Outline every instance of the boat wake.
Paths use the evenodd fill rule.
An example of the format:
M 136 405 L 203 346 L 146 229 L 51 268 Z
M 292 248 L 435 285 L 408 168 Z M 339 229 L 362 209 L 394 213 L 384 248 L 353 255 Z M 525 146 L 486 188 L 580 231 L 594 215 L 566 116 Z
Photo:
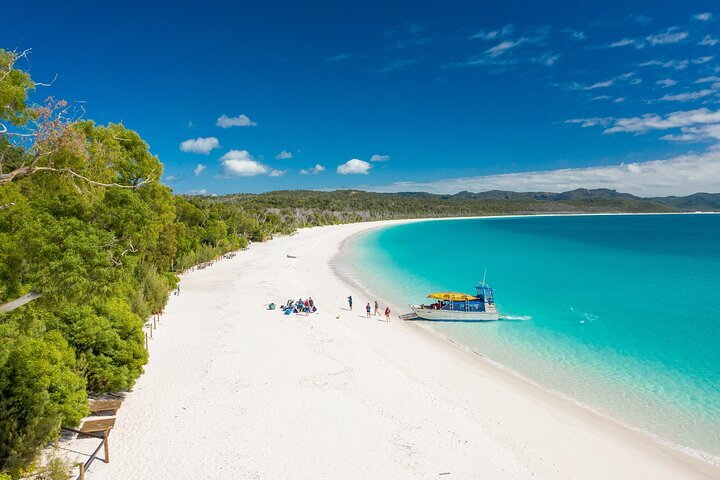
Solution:
M 527 321 L 532 320 L 532 316 L 526 315 L 502 315 L 499 319 L 499 320 L 506 321 Z

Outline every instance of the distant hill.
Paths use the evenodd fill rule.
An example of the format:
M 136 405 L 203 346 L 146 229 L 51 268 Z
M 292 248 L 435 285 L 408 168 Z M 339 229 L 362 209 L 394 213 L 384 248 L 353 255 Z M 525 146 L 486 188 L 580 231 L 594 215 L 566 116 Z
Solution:
M 643 213 L 720 211 L 720 194 L 699 193 L 683 197 L 667 197 L 645 198 L 609 189 L 578 189 L 561 193 L 543 192 L 516 192 L 495 190 L 475 193 L 466 191 L 451 195 L 440 195 L 421 192 L 379 193 L 356 190 L 319 191 L 299 190 L 276 191 L 259 194 L 235 194 L 209 198 L 210 201 L 235 205 L 258 215 L 271 215 L 284 225 L 304 226 L 387 219 L 433 217 L 529 214 L 552 213 Z
M 682 211 L 720 211 L 720 193 L 696 193 L 691 195 L 680 197 L 673 196 L 667 197 L 658 197 L 650 199 L 659 203 L 672 206 Z

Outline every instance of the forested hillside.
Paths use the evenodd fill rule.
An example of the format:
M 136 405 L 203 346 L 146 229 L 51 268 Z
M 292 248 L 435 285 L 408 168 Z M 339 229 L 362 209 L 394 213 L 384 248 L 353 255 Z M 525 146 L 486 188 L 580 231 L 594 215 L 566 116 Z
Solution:
M 286 230 L 304 226 L 387 219 L 515 214 L 560 213 L 596 213 L 611 212 L 650 213 L 696 211 L 720 211 L 720 194 L 697 194 L 686 197 L 645 198 L 603 189 L 594 190 L 578 189 L 573 191 L 561 193 L 492 191 L 479 193 L 463 192 L 453 195 L 436 195 L 425 193 L 376 193 L 357 190 L 319 191 L 277 191 L 259 194 L 237 194 L 215 197 L 206 197 L 209 202 L 236 206 Z

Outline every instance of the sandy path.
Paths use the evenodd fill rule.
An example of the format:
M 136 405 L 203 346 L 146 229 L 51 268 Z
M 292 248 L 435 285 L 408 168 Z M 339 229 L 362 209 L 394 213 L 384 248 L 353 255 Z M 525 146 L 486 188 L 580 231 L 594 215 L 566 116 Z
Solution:
M 87 477 L 93 480 L 141 478 L 160 479 L 299 479 L 512 478 L 593 479 L 648 478 L 657 479 L 720 478 L 718 470 L 659 446 L 636 434 L 561 400 L 503 372 L 417 326 L 398 321 L 387 323 L 363 318 L 366 296 L 338 281 L 328 264 L 346 237 L 378 224 L 315 228 L 259 245 L 207 269 L 187 274 L 182 280 L 182 295 L 172 296 L 150 347 L 150 362 L 118 414 L 116 427 L 111 434 L 111 463 L 94 462 Z M 265 304 L 310 294 L 319 306 L 321 313 L 307 317 L 265 311 Z M 356 311 L 346 312 L 345 297 L 352 292 Z M 81 449 L 80 442 L 64 442 L 65 450 Z

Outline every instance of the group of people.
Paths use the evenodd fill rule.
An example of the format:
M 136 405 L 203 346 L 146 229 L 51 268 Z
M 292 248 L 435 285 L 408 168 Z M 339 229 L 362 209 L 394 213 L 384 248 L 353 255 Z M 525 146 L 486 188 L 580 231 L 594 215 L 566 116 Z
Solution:
M 371 318 L 371 313 L 373 309 L 369 301 L 366 306 L 366 310 L 367 318 Z M 374 303 L 374 316 L 380 315 L 380 308 L 376 299 Z M 390 314 L 391 312 L 389 306 L 386 306 L 384 313 L 387 322 L 390 322 Z M 353 304 L 353 300 L 351 294 L 348 298 L 348 303 L 350 310 L 352 310 Z
M 289 298 L 284 307 L 285 314 L 294 313 L 315 313 L 317 310 L 317 308 L 312 297 L 308 297 L 308 298 L 304 300 L 300 298 L 296 301 Z
M 282 308 L 283 312 L 287 315 L 291 313 L 302 314 L 308 314 L 317 312 L 317 308 L 312 297 L 309 297 L 304 300 L 300 298 L 296 301 L 289 298 Z M 382 315 L 377 300 L 375 300 L 374 303 L 374 316 L 378 316 Z M 366 310 L 367 318 L 371 318 L 371 312 L 373 312 L 373 308 L 370 302 L 368 302 L 365 308 Z M 387 305 L 384 311 L 385 321 L 390 323 L 390 315 L 391 311 Z M 352 310 L 353 306 L 353 301 L 352 296 L 348 296 L 347 300 L 348 300 L 349 309 Z M 275 308 L 275 303 L 270 303 L 267 309 L 274 310 Z

